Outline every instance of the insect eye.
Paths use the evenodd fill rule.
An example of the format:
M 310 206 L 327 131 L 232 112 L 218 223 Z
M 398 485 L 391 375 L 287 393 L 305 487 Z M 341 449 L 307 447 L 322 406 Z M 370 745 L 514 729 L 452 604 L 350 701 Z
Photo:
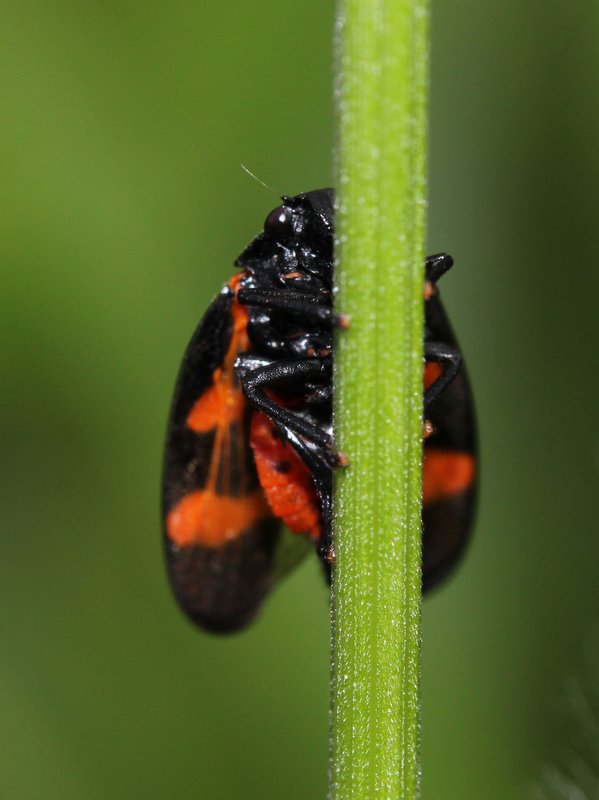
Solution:
M 280 206 L 269 213 L 264 224 L 264 230 L 267 235 L 279 242 L 283 243 L 290 240 L 293 236 L 294 232 L 293 221 L 293 217 L 291 211 L 284 206 Z

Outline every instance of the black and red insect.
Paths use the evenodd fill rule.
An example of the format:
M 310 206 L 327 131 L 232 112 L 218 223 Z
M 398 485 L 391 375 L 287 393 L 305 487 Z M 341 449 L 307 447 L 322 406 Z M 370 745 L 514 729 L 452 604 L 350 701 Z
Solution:
M 168 570 L 173 591 L 182 609 L 197 625 L 212 631 L 233 631 L 251 621 L 279 572 L 281 523 L 312 541 L 328 571 L 334 559 L 331 528 L 332 470 L 342 462 L 332 440 L 332 387 L 333 329 L 344 322 L 332 310 L 334 210 L 332 189 L 324 189 L 282 199 L 282 204 L 267 215 L 263 230 L 235 261 L 240 271 L 223 287 L 195 331 L 185 355 L 174 394 L 167 434 L 163 492 L 163 509 Z M 427 432 L 423 476 L 423 584 L 425 589 L 440 581 L 454 567 L 470 534 L 476 474 L 473 409 L 468 382 L 457 345 L 436 289 L 437 280 L 454 262 L 446 254 L 426 258 L 424 404 Z

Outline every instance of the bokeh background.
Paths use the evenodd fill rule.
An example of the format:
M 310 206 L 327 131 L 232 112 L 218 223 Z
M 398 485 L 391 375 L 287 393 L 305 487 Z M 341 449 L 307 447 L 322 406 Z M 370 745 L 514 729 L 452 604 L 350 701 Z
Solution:
M 0 180 L 2 516 L 0 571 L 0 798 L 62 800 L 323 798 L 327 790 L 328 600 L 315 559 L 307 563 L 274 594 L 253 628 L 233 638 L 215 639 L 194 631 L 178 613 L 167 591 L 159 544 L 158 495 L 162 440 L 173 382 L 184 347 L 205 307 L 231 273 L 233 259 L 259 228 L 276 197 L 240 170 L 243 163 L 277 191 L 292 194 L 332 183 L 331 38 L 333 3 L 313 0 L 300 3 L 118 2 L 4 0 L 0 33 Z M 597 484 L 599 461 L 597 346 L 599 167 L 599 5 L 582 1 L 456 0 L 434 6 L 430 164 L 429 251 L 449 250 L 457 263 L 441 287 L 468 359 L 480 415 L 483 479 L 476 539 L 456 579 L 425 602 L 423 636 L 423 789 L 426 798 L 525 798 L 542 766 L 564 747 L 563 682 L 576 671 L 599 618 Z

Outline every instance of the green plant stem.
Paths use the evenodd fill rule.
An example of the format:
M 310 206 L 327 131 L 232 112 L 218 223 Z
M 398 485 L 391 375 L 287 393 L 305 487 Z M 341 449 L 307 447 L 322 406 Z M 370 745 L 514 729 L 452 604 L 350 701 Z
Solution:
M 337 230 L 337 310 L 349 315 L 351 327 L 337 335 L 335 374 L 335 421 L 338 446 L 349 458 L 350 468 L 336 471 L 335 543 L 337 558 L 333 581 L 331 784 L 330 797 L 339 800 L 415 799 L 419 794 L 419 755 L 421 568 L 421 468 L 423 336 L 423 275 L 425 220 L 426 114 L 428 54 L 428 4 L 422 0 L 340 0 L 337 35 L 337 88 L 338 139 L 336 184 L 338 191 Z

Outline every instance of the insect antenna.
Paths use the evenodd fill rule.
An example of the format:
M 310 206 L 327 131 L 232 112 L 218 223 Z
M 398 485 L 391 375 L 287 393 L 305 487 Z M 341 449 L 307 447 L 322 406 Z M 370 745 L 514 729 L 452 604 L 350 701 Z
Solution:
M 260 179 L 248 168 L 242 163 L 240 163 L 241 168 L 252 178 L 258 183 L 279 197 L 279 194 L 270 186 Z

